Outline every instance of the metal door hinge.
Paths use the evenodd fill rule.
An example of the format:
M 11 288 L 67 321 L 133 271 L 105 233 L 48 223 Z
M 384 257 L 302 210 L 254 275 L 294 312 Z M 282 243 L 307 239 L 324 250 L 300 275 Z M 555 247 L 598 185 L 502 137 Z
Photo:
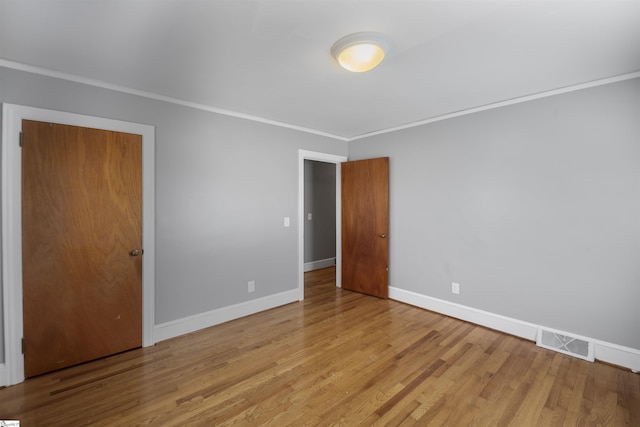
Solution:
M 23 145 L 23 134 L 21 131 L 19 134 L 19 146 L 22 147 Z
M 21 351 L 23 355 L 24 353 L 24 338 L 22 338 L 21 341 Z

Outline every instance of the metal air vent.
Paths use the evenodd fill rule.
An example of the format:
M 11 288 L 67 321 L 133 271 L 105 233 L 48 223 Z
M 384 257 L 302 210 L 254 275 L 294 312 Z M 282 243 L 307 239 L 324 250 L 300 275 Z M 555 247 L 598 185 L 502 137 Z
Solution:
M 594 355 L 594 346 L 593 342 L 585 338 L 571 334 L 546 328 L 538 327 L 537 340 L 536 344 L 541 347 L 545 348 L 593 362 L 595 358 Z

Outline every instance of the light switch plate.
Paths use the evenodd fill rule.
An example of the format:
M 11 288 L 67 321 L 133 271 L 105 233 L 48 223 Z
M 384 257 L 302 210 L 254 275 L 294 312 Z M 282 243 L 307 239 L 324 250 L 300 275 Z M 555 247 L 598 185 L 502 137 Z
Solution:
M 284 227 L 289 227 L 290 225 L 290 217 L 285 217 L 284 220 Z

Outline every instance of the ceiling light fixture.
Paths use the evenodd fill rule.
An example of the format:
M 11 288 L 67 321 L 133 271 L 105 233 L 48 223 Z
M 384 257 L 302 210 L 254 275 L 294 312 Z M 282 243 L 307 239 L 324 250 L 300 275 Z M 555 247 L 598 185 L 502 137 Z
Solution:
M 391 45 L 390 40 L 385 36 L 381 34 L 372 32 L 360 32 L 347 35 L 335 42 L 331 49 L 331 53 L 341 66 L 347 70 L 354 72 L 365 72 L 374 68 L 382 62 L 386 53 L 389 49 Z

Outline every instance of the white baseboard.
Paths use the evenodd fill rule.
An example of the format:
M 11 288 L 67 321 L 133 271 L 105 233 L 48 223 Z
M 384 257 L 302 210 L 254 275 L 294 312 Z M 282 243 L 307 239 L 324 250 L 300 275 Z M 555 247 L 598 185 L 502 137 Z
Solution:
M 1 386 L 5 386 L 7 385 L 6 368 L 5 363 L 0 363 L 0 388 Z
M 503 332 L 529 340 L 536 341 L 538 325 L 474 308 L 435 298 L 393 287 L 389 287 L 389 298 L 405 303 L 456 318 Z M 595 359 L 629 369 L 635 372 L 640 371 L 640 350 L 622 346 L 615 344 L 588 338 L 595 342 Z
M 616 344 L 595 340 L 595 358 L 601 361 L 628 368 L 636 373 L 640 372 L 640 350 L 622 346 Z
M 159 342 L 182 335 L 232 320 L 300 300 L 299 299 L 299 289 L 294 289 L 277 294 L 268 296 L 199 314 L 157 325 L 154 328 L 154 336 L 155 342 Z
M 304 272 L 335 266 L 336 264 L 336 259 L 337 258 L 333 257 L 331 258 L 308 262 L 309 263 L 304 263 Z
M 529 340 L 534 341 L 536 340 L 538 326 L 534 324 L 469 307 L 397 288 L 389 287 L 389 298 L 412 305 L 484 326 Z

